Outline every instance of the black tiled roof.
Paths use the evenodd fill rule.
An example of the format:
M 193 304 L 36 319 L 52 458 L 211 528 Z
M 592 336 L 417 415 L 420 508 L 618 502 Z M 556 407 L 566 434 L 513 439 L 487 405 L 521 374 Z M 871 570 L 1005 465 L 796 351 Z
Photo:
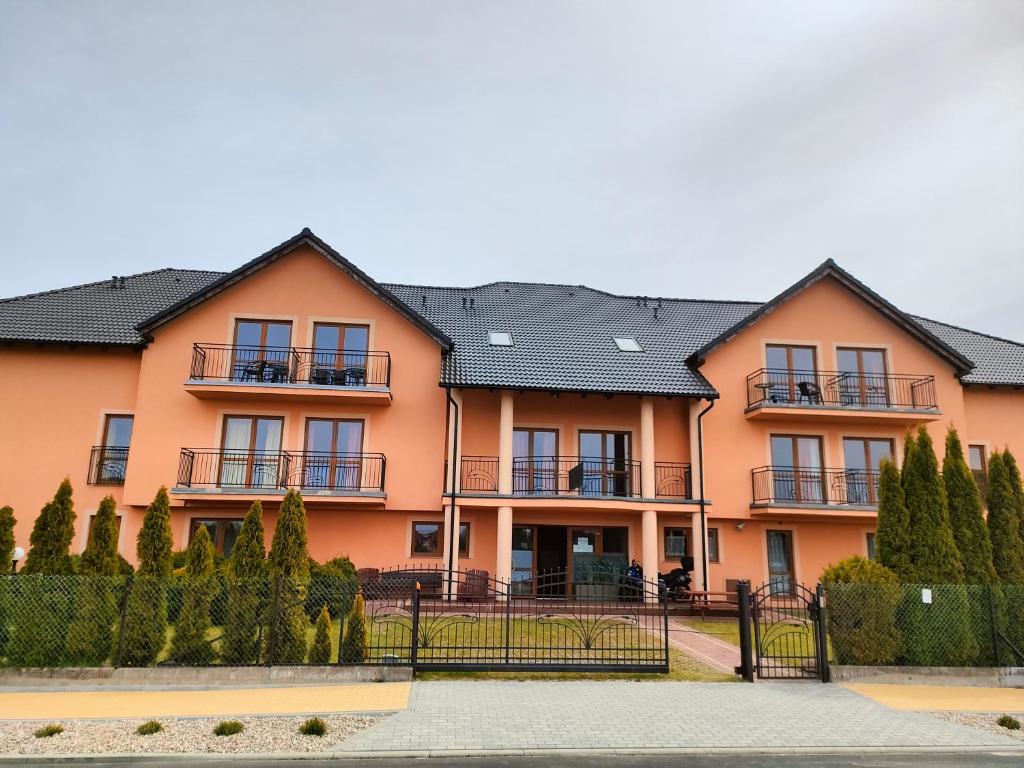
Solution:
M 614 295 L 583 286 L 500 282 L 466 288 L 382 284 L 384 288 L 454 340 L 454 352 L 444 355 L 443 385 L 702 396 L 715 395 L 714 387 L 684 360 L 764 305 L 758 302 L 650 299 Z M 124 287 L 113 287 L 111 279 L 0 301 L 0 341 L 141 346 L 146 340 L 135 327 L 220 280 L 226 273 L 168 268 L 124 277 Z M 962 380 L 971 384 L 1024 385 L 1024 345 L 917 316 L 914 320 L 976 365 Z M 645 351 L 640 353 L 621 352 L 612 340 L 616 336 L 635 336 Z M 513 347 L 492 347 L 488 342 L 487 331 L 507 331 L 514 337 Z
M 207 271 L 167 268 L 123 277 L 123 287 L 115 287 L 112 279 L 0 300 L 0 341 L 6 340 L 134 346 L 143 344 L 145 340 L 135 327 L 142 321 L 222 277 L 223 273 Z
M 683 361 L 691 352 L 758 307 L 758 303 L 655 299 L 617 296 L 583 286 L 501 282 L 470 288 L 444 288 L 389 284 L 385 286 L 454 339 L 455 352 L 446 357 L 443 371 L 444 383 L 456 386 L 491 386 L 529 389 L 709 396 L 717 393 L 702 375 Z M 637 353 L 619 351 L 613 336 L 635 337 L 645 351 Z M 514 337 L 512 347 L 490 346 L 488 331 L 507 331 Z

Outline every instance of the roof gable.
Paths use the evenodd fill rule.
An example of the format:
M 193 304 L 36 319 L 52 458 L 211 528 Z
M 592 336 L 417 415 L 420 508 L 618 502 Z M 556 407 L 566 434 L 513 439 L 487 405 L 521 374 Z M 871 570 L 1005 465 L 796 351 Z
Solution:
M 869 305 L 952 366 L 960 377 L 968 374 L 974 367 L 974 363 L 939 337 L 915 318 L 902 311 L 837 265 L 832 259 L 828 259 L 803 278 L 772 299 L 741 319 L 692 353 L 687 359 L 688 363 L 695 366 L 703 364 L 705 356 L 780 306 L 822 279 L 831 278 Z
M 282 258 L 303 245 L 307 245 L 341 269 L 358 283 L 411 322 L 446 350 L 451 349 L 452 341 L 445 333 L 387 288 L 374 280 L 306 227 L 301 232 L 272 249 L 187 296 L 137 325 L 137 330 L 148 340 L 155 329 L 192 309 L 198 305 L 245 279 L 267 265 Z

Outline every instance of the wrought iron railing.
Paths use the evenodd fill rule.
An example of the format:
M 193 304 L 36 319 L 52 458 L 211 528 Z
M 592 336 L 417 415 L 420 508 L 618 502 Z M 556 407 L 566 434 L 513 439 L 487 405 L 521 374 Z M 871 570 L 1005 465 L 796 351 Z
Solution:
M 877 505 L 879 472 L 872 470 L 820 468 L 816 469 L 785 466 L 765 466 L 752 470 L 753 500 L 755 504 L 776 504 L 851 505 L 870 506 Z
M 88 484 L 105 485 L 124 485 L 126 468 L 129 448 L 125 447 L 95 446 L 91 450 L 88 477 Z
M 658 498 L 672 498 L 689 499 L 693 498 L 692 487 L 691 465 L 687 463 L 669 462 L 655 462 L 655 491 L 654 496 Z
M 375 453 L 344 453 L 273 451 L 255 451 L 182 448 L 180 455 L 177 486 L 185 488 L 216 488 L 236 490 L 259 490 L 293 488 L 310 491 L 327 491 L 340 493 L 383 492 L 386 462 L 384 455 Z
M 498 480 L 498 457 L 478 456 L 463 456 L 461 460 L 461 473 L 460 486 L 463 493 L 496 493 Z
M 872 410 L 897 409 L 937 409 L 934 375 L 920 375 L 859 373 L 778 369 L 764 368 L 747 375 L 748 407 L 775 406 L 820 406 L 858 408 Z
M 307 348 L 205 344 L 195 343 L 193 347 L 190 379 L 196 381 L 221 381 L 256 384 L 298 384 L 346 388 L 390 386 L 390 356 L 388 352 L 357 350 L 330 350 Z

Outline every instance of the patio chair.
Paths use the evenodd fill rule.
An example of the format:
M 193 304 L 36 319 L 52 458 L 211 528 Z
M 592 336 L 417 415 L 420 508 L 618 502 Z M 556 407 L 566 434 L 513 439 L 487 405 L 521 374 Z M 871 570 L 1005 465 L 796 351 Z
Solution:
M 486 599 L 488 595 L 489 572 L 481 569 L 470 569 L 467 573 L 463 584 L 459 589 L 458 597 L 460 601 L 482 601 Z
M 807 381 L 800 381 L 797 385 L 801 398 L 806 399 L 808 403 L 818 405 L 822 404 L 822 395 L 820 387 L 815 383 Z

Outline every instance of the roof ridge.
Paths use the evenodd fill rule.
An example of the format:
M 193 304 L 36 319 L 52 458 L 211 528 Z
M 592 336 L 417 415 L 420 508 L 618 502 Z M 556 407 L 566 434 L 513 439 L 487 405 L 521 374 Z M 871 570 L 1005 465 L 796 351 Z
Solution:
M 1024 348 L 1024 342 L 1014 340 L 979 331 L 943 321 L 937 320 L 923 316 L 915 315 L 910 315 L 917 320 L 921 320 L 968 333 L 1007 343 Z
M 110 278 L 41 291 L 4 298 L 0 298 L 0 304 L 70 291 L 98 286 L 109 283 Z M 165 272 L 198 272 L 218 274 L 224 274 L 213 270 L 187 269 L 172 267 L 164 267 L 132 274 L 117 276 L 129 279 L 147 276 Z

